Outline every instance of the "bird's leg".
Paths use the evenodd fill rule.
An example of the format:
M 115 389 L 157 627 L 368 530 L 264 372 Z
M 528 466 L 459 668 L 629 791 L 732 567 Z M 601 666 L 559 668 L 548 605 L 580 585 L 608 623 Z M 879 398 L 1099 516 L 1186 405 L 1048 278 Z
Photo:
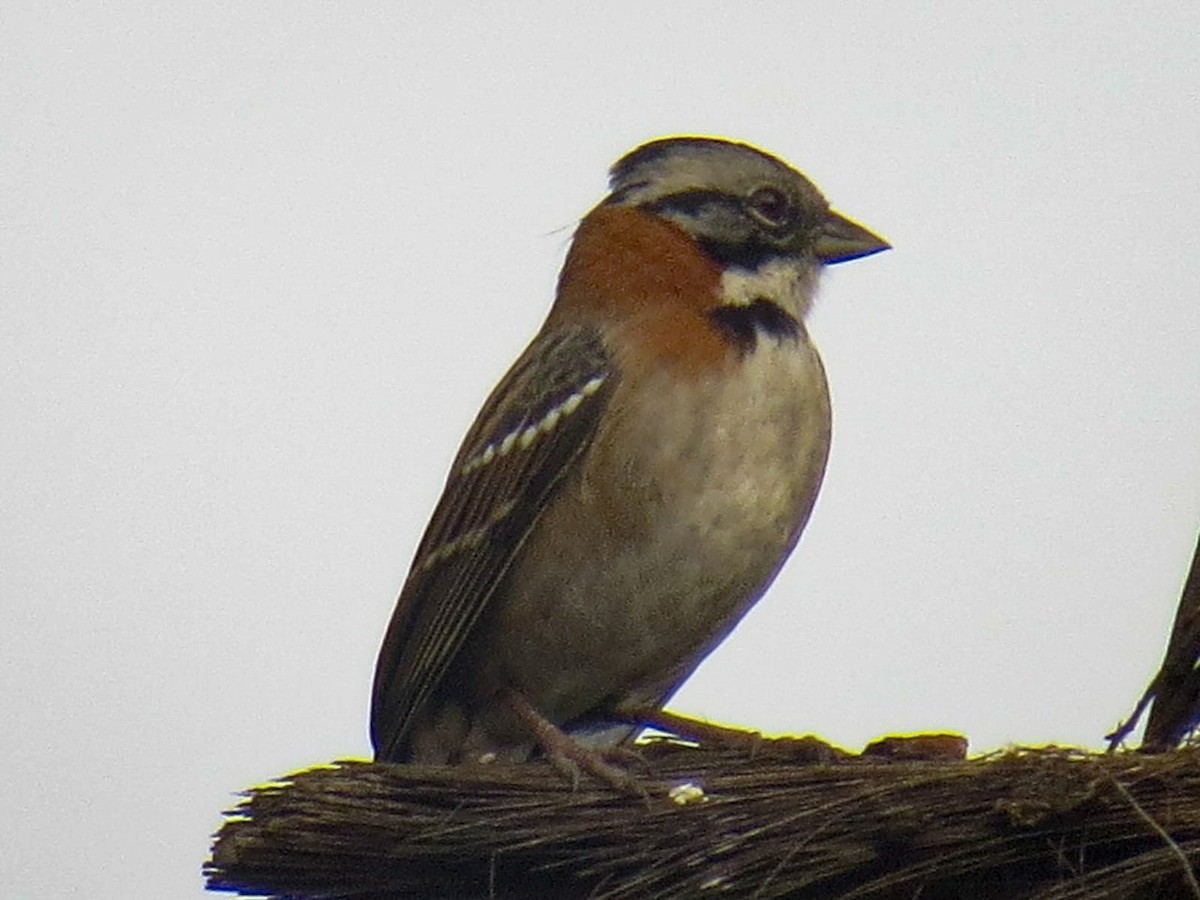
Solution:
M 552 765 L 577 787 L 580 772 L 586 772 L 622 793 L 645 798 L 647 794 L 646 788 L 627 772 L 605 761 L 600 754 L 581 745 L 538 711 L 521 692 L 510 688 L 505 693 L 505 701 L 511 710 L 529 731 Z

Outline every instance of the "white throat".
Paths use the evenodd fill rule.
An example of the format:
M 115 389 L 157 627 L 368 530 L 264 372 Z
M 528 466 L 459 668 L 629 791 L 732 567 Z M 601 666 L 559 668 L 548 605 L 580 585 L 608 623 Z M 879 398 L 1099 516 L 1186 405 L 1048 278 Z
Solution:
M 804 321 L 815 298 L 820 267 L 809 261 L 776 257 L 754 270 L 731 265 L 722 274 L 719 289 L 721 304 L 747 306 L 760 299 L 772 301 L 800 321 Z

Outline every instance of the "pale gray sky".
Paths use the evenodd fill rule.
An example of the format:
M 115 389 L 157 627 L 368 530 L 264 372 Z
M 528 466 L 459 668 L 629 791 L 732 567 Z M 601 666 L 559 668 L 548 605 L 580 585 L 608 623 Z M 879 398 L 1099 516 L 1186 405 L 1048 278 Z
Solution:
M 458 442 L 488 390 L 542 320 L 574 221 L 604 194 L 606 165 L 640 141 L 684 131 L 746 139 L 786 158 L 812 177 L 838 208 L 891 239 L 895 251 L 831 271 L 811 329 L 828 366 L 837 420 L 829 475 L 810 527 L 771 593 L 676 698 L 675 709 L 769 731 L 815 732 L 853 748 L 882 733 L 946 728 L 967 733 L 975 750 L 1048 741 L 1097 747 L 1157 666 L 1200 518 L 1200 184 L 1200 5 L 1183 3 L 766 3 L 444 4 L 5 4 L 0 7 L 0 770 L 0 896 L 202 897 L 199 867 L 234 791 L 308 764 L 369 753 L 365 722 L 373 661 L 399 585 Z

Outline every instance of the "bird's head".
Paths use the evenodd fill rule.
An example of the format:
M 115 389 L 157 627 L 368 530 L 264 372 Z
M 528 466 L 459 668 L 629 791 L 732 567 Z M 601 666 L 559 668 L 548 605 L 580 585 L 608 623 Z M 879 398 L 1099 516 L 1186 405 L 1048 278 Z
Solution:
M 791 311 L 803 314 L 816 272 L 821 266 L 848 261 L 889 249 L 887 241 L 832 209 L 822 194 L 806 177 L 781 160 L 750 145 L 712 138 L 676 137 L 656 140 L 638 147 L 616 162 L 610 172 L 611 192 L 601 207 L 633 207 L 679 226 L 725 273 L 725 302 L 752 302 L 765 283 L 773 284 L 775 296 L 790 281 L 802 295 Z

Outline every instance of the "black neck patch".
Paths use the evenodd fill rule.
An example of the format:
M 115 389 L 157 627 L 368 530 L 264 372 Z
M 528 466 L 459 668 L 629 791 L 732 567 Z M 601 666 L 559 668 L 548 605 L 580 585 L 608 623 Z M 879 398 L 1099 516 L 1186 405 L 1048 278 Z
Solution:
M 760 297 L 747 305 L 726 304 L 717 307 L 709 312 L 710 320 L 726 340 L 738 349 L 743 357 L 756 349 L 759 336 L 763 335 L 779 342 L 785 339 L 797 340 L 802 329 L 796 318 L 774 302 Z

